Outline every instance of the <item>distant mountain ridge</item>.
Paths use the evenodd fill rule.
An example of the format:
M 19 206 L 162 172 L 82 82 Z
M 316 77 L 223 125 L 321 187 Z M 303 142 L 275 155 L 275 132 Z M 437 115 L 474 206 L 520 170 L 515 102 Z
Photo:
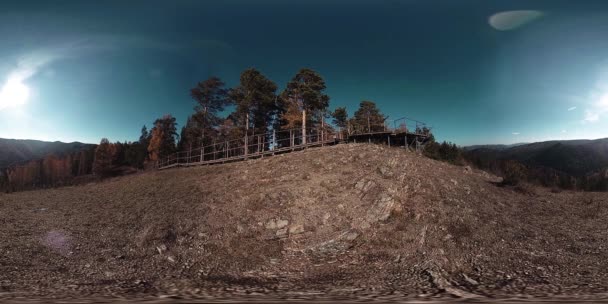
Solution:
M 516 161 L 526 166 L 526 179 L 538 182 L 546 186 L 558 185 L 563 188 L 608 191 L 608 138 L 593 140 L 560 140 L 540 142 L 514 146 L 506 148 L 502 147 L 482 146 L 477 148 L 465 150 L 464 155 L 466 159 L 480 168 L 499 174 L 504 173 L 510 161 Z
M 487 160 L 500 160 L 513 159 L 530 166 L 539 166 L 553 169 L 578 177 L 584 176 L 594 172 L 600 171 L 608 167 L 608 138 L 592 140 L 560 140 L 540 142 L 513 146 L 506 148 L 499 148 L 483 147 L 471 149 L 467 152 Z
M 491 149 L 500 150 L 506 149 L 518 146 L 530 144 L 528 143 L 516 143 L 508 145 L 502 144 L 497 144 L 477 145 L 466 146 L 462 148 L 466 151 L 471 151 L 476 149 L 485 148 Z
M 6 168 L 18 164 L 37 159 L 43 158 L 48 155 L 63 155 L 83 150 L 89 148 L 93 147 L 96 145 L 77 142 L 66 143 L 57 141 L 53 142 L 34 140 L 8 139 L 0 138 L 0 168 Z

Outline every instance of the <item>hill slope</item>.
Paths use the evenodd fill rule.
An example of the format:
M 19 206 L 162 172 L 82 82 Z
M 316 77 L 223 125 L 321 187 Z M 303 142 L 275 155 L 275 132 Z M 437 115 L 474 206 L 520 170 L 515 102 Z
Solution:
M 316 149 L 246 162 L 153 172 L 117 178 L 98 184 L 0 195 L 0 257 L 0 288 L 6 295 L 75 296 L 98 294 L 202 294 L 239 293 L 242 289 L 295 296 L 295 291 L 322 291 L 331 295 L 391 294 L 396 297 L 424 294 L 476 295 L 597 293 L 608 291 L 607 252 L 606 193 L 553 193 L 540 189 L 519 190 L 496 187 L 497 177 L 431 160 L 398 148 L 359 144 L 350 144 Z
M 51 154 L 55 154 L 59 155 L 77 152 L 86 148 L 89 148 L 94 145 L 89 144 L 85 144 L 78 142 L 66 143 L 55 141 L 57 142 L 49 142 L 34 140 L 28 140 L 6 139 L 0 138 L 0 169 L 8 167 L 15 164 L 25 162 L 30 160 L 42 158 L 47 155 Z

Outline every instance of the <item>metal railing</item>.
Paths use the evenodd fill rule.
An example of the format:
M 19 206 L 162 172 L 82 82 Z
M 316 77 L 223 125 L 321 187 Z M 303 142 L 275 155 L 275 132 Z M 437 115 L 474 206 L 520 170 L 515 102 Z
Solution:
M 394 130 L 392 131 L 395 133 L 408 133 L 417 135 L 426 136 L 430 135 L 431 127 L 425 123 L 417 120 L 405 117 L 401 117 L 393 121 Z
M 429 136 L 431 128 L 426 123 L 413 119 L 405 117 L 401 117 L 392 121 L 392 126 L 388 121 L 381 124 L 377 123 L 371 123 L 367 125 L 363 124 L 356 127 L 349 126 L 348 135 L 351 136 L 372 134 L 381 133 L 390 133 L 397 134 L 404 133 L 422 136 Z

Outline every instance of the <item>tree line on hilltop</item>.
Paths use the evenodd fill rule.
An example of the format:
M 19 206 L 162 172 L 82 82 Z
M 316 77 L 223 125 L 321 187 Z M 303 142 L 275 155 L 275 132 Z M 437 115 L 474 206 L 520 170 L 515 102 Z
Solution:
M 229 89 L 219 77 L 211 77 L 194 85 L 189 94 L 195 103 L 194 110 L 178 133 L 178 124 L 174 116 L 167 114 L 155 120 L 150 130 L 143 126 L 139 140 L 131 143 L 111 143 L 104 138 L 96 150 L 94 170 L 95 174 L 102 176 L 111 174 L 113 169 L 121 165 L 142 168 L 178 151 L 186 151 L 220 142 L 242 139 L 246 134 L 268 134 L 273 130 L 278 131 L 294 129 L 321 129 L 338 133 L 346 136 L 355 132 L 374 132 L 384 130 L 387 117 L 380 110 L 373 101 L 362 101 L 352 118 L 345 107 L 337 107 L 334 111 L 330 111 L 330 97 L 325 93 L 326 87 L 324 79 L 314 70 L 303 68 L 289 81 L 284 89 L 279 92 L 278 85 L 254 68 L 249 68 L 241 73 L 238 85 Z M 229 107 L 233 111 L 225 113 Z
M 362 100 L 351 117 L 346 107 L 337 107 L 330 111 L 330 98 L 326 93 L 326 84 L 322 76 L 314 70 L 303 68 L 281 89 L 271 80 L 253 67 L 242 72 L 236 86 L 229 89 L 219 77 L 212 77 L 194 84 L 189 93 L 194 103 L 193 111 L 179 131 L 176 118 L 169 114 L 157 118 L 150 129 L 143 125 L 138 141 L 128 142 L 111 142 L 105 138 L 91 151 L 61 156 L 47 156 L 45 160 L 35 161 L 11 168 L 0 175 L 0 188 L 15 190 L 36 187 L 69 184 L 79 177 L 90 175 L 104 177 L 120 175 L 133 170 L 151 167 L 159 160 L 178 151 L 187 151 L 220 142 L 243 139 L 246 135 L 275 133 L 279 141 L 286 135 L 280 131 L 309 129 L 324 130 L 344 138 L 355 133 L 377 132 L 386 130 L 388 116 L 384 115 L 374 101 Z M 460 156 L 454 154 L 453 145 L 435 143 L 433 138 L 427 156 L 456 163 Z M 397 127 L 404 131 L 411 126 L 401 125 Z M 427 129 L 418 131 L 431 132 Z

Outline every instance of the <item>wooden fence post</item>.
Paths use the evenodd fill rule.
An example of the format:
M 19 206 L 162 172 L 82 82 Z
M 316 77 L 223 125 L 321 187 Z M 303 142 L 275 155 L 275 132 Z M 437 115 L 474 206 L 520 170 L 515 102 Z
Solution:
M 305 145 L 306 143 L 306 112 L 304 109 L 302 112 L 302 144 Z
M 248 139 L 249 121 L 249 115 L 247 112 L 246 119 L 246 129 L 245 140 L 244 153 L 245 159 L 247 159 L 248 151 Z

